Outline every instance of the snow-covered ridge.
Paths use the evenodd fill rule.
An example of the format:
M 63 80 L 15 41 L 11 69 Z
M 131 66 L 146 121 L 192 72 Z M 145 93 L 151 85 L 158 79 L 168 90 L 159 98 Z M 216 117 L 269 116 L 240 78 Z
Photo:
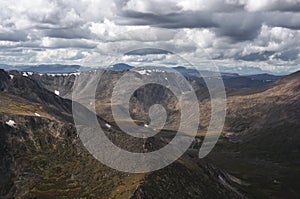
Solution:
M 24 72 L 23 71 L 22 76 L 26 77 L 31 76 L 35 73 L 32 72 Z
M 73 75 L 77 76 L 80 75 L 80 72 L 66 73 L 44 73 L 28 72 L 22 72 L 22 76 L 27 77 L 34 75 L 45 76 L 43 75 L 55 77 L 56 76 L 69 76 Z
M 134 71 L 142 75 L 149 75 L 154 72 L 159 73 L 165 73 L 166 71 L 158 69 L 142 69 L 144 70 L 140 70 Z
M 62 74 L 57 73 L 53 74 L 54 73 L 41 74 L 43 73 L 38 74 L 41 76 L 44 75 L 53 76 L 51 77 L 60 76 L 69 76 L 73 75 L 77 76 L 80 75 L 80 72 L 76 72 L 74 73 L 60 73 Z

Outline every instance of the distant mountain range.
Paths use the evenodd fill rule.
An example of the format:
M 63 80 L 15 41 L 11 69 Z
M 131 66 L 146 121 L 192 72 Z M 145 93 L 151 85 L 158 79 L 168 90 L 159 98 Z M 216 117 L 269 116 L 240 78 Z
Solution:
M 16 65 L 16 66 L 4 64 L 0 64 L 0 69 L 9 70 L 14 70 L 25 71 L 45 73 L 69 73 L 74 72 L 91 70 L 91 67 L 76 65 L 54 64 L 29 65 Z M 288 75 L 288 73 L 276 73 L 269 71 L 263 70 L 258 67 L 245 66 L 227 67 L 222 66 L 218 68 L 222 75 L 223 76 L 232 76 L 232 75 L 236 76 L 240 75 L 241 76 L 249 75 L 264 74 L 269 74 L 282 76 L 283 75 Z M 130 70 L 136 67 L 129 65 L 125 63 L 117 63 L 105 69 L 112 70 Z M 175 66 L 173 68 L 184 75 L 197 73 L 197 70 L 188 68 L 181 66 Z M 202 70 L 204 76 L 208 71 L 210 75 L 212 73 L 207 70 Z
M 2 65 L 4 64 L 0 65 L 0 69 L 9 70 L 27 71 L 30 72 L 49 73 L 70 73 L 74 72 L 90 70 L 92 68 L 87 67 L 83 67 L 79 65 L 71 65 L 55 64 L 51 64 L 33 65 L 19 65 L 15 66 L 9 65 Z
M 115 64 L 112 66 L 107 69 L 114 70 L 130 70 L 134 68 L 134 67 L 124 63 L 119 63 Z
M 236 73 L 240 75 L 249 75 L 264 74 L 266 73 L 276 75 L 282 76 L 283 75 L 287 75 L 290 73 L 277 72 L 273 72 L 266 70 L 262 70 L 262 69 L 258 67 L 248 66 L 238 66 L 230 67 L 220 66 L 219 69 L 221 72 L 230 73 Z
M 209 78 L 220 78 L 219 76 L 220 74 L 226 88 L 247 88 L 260 86 L 268 84 L 277 80 L 283 76 L 278 76 L 265 73 L 264 74 L 246 75 L 241 75 L 237 73 L 227 72 L 223 72 L 219 73 L 212 71 L 205 70 L 199 71 L 195 69 L 183 67 L 184 66 L 177 66 L 172 68 L 191 81 L 196 81 L 199 86 L 199 84 L 203 85 L 205 84 L 204 77 Z M 93 68 L 83 67 L 79 65 L 68 65 L 58 64 L 48 65 L 43 65 L 29 66 L 21 65 L 23 66 L 18 66 L 0 65 L 0 66 L 6 70 L 13 70 L 31 72 L 49 74 L 68 74 L 75 73 L 81 71 L 89 71 Z M 152 66 L 144 67 L 134 67 L 124 63 L 118 63 L 104 69 L 111 71 L 127 71 L 133 69 L 138 72 L 139 70 L 142 74 L 144 71 L 150 71 L 156 68 Z M 35 78 L 39 78 L 38 74 Z M 160 69 L 164 71 L 164 68 Z M 67 82 L 70 80 L 64 80 Z M 250 70 L 249 68 L 245 70 Z

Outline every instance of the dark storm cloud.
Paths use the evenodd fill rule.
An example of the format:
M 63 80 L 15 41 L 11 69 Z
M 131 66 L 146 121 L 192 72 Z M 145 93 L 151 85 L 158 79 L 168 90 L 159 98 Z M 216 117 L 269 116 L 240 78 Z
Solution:
M 45 29 L 44 32 L 45 36 L 56 38 L 73 39 L 87 39 L 91 38 L 91 34 L 90 30 L 86 28 L 77 27 L 75 28 L 71 28 L 53 29 Z
M 157 54 L 172 54 L 174 53 L 165 50 L 152 48 L 146 48 L 144 49 L 139 49 L 135 50 L 125 53 L 125 55 L 142 55 Z
M 155 12 L 151 13 L 147 12 L 140 12 L 132 10 L 120 10 L 120 19 L 116 21 L 121 25 L 134 25 L 138 26 L 143 25 L 147 25 L 157 27 L 171 29 L 192 28 L 211 28 L 220 36 L 230 37 L 234 41 L 254 40 L 260 32 L 262 25 L 267 25 L 271 27 L 284 27 L 290 29 L 300 30 L 300 13 L 292 12 L 285 12 L 288 11 L 297 11 L 299 4 L 299 2 L 288 3 L 286 6 L 283 2 L 276 1 L 275 3 L 257 9 L 257 11 L 251 12 L 246 11 L 246 5 L 238 4 L 231 7 L 227 5 L 227 12 L 220 12 L 221 7 L 216 6 L 210 10 L 184 11 L 178 11 L 165 14 Z M 228 12 L 228 10 L 233 9 L 233 12 Z
M 285 61 L 292 61 L 297 59 L 299 55 L 300 50 L 299 47 L 298 48 L 284 51 L 282 52 L 280 52 L 274 55 L 274 58 L 279 59 Z
M 134 11 L 123 11 L 121 16 L 126 18 L 128 20 L 121 20 L 120 24 L 141 25 L 150 25 L 155 27 L 168 28 L 175 28 L 173 29 L 182 28 L 207 28 L 216 27 L 217 25 L 213 20 L 212 13 L 206 12 L 200 12 L 186 11 L 178 13 L 162 14 L 145 13 Z
M 264 22 L 270 26 L 275 27 L 284 27 L 289 29 L 300 30 L 300 13 L 286 13 L 278 12 L 274 12 L 271 14 L 265 13 L 261 14 L 261 18 L 263 19 L 262 23 Z
M 0 41 L 8 41 L 17 42 L 26 41 L 28 40 L 27 33 L 20 31 L 14 31 L 12 32 L 5 32 L 1 33 L 0 31 Z
M 262 25 L 262 19 L 260 18 L 261 14 L 256 14 L 240 12 L 236 13 L 214 13 L 194 11 L 175 13 L 164 15 L 158 15 L 146 13 L 140 13 L 132 11 L 130 12 L 126 11 L 123 16 L 129 18 L 126 22 L 132 25 L 149 25 L 164 28 L 176 29 L 183 28 L 212 28 L 220 36 L 226 36 L 231 38 L 236 41 L 251 40 L 255 38 L 259 32 Z
M 218 28 L 215 29 L 216 33 L 220 36 L 227 36 L 231 38 L 236 41 L 252 40 L 252 39 L 256 38 L 260 31 L 262 24 L 262 20 L 259 13 L 257 14 L 238 12 L 239 13 L 227 14 L 229 13 L 216 14 L 214 17 L 218 24 Z

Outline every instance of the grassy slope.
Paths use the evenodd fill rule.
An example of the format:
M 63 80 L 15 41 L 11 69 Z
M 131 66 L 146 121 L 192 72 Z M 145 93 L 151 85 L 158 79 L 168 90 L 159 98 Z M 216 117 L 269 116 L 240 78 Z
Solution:
M 36 113 L 42 116 L 43 117 L 51 118 L 51 116 L 45 112 L 45 111 L 42 106 L 38 104 L 32 103 L 22 98 L 12 95 L 5 93 L 1 93 L 0 98 L 0 111 L 1 113 L 5 113 L 13 115 L 21 115 L 36 116 L 35 113 Z

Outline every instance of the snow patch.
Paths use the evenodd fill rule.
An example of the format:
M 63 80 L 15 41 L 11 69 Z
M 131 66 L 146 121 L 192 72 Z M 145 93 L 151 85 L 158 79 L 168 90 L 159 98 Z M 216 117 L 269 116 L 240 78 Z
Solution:
M 80 75 L 80 72 L 76 72 L 74 73 L 54 73 L 56 74 L 51 73 L 47 73 L 48 76 L 56 77 L 57 75 L 57 77 L 60 76 L 69 76 L 73 75 L 77 76 Z
M 154 69 L 151 71 L 155 72 L 159 72 L 164 73 L 165 71 L 158 69 Z
M 60 95 L 60 92 L 57 90 L 56 90 L 53 92 L 57 95 Z
M 10 75 L 10 79 L 13 79 L 14 77 L 14 75 Z
M 7 122 L 6 123 L 6 124 L 12 127 L 15 127 L 16 123 L 14 122 L 16 121 L 10 120 Z
M 136 72 L 142 75 L 150 75 L 147 70 L 140 70 L 142 71 L 138 71 Z
M 80 72 L 75 72 L 77 73 L 71 73 L 71 75 L 75 75 L 76 76 L 80 75 Z
M 25 77 L 28 77 L 28 74 L 25 72 L 24 71 L 22 75 Z
M 148 70 L 145 69 L 143 70 L 135 71 L 138 73 L 142 75 L 151 75 L 149 74 L 155 72 L 158 73 L 165 73 L 165 71 L 158 69 L 146 69 Z

